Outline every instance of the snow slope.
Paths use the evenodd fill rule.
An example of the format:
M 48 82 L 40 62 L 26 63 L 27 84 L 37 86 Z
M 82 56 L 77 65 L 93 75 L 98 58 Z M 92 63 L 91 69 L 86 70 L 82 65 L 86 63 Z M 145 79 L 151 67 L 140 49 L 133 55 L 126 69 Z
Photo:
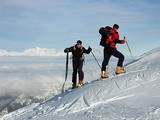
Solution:
M 112 73 L 110 74 L 110 78 L 106 80 L 102 80 L 96 79 L 98 80 L 93 81 L 89 84 L 87 84 L 82 88 L 75 89 L 56 96 L 42 103 L 38 104 L 31 104 L 33 105 L 18 110 L 14 112 L 4 116 L 0 118 L 2 120 L 72 120 L 131 120 L 160 120 L 160 81 L 160 60 L 159 62 L 160 56 L 160 48 L 156 48 L 156 49 L 144 54 L 133 62 L 126 65 L 125 68 L 127 72 L 126 74 L 113 77 Z

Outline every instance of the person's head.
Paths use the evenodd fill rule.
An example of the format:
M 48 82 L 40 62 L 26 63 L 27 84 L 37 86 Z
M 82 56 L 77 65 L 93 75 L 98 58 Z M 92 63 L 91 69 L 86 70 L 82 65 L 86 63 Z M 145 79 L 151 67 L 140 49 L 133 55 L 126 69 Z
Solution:
M 113 27 L 113 29 L 118 30 L 119 29 L 119 25 L 118 24 L 114 24 Z
M 79 49 L 82 45 L 82 41 L 80 40 L 78 40 L 76 44 Z

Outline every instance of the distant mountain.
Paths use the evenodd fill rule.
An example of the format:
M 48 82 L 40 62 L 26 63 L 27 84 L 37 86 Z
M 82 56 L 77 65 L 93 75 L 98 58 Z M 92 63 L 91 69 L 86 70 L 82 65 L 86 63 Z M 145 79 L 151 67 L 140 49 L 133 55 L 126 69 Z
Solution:
M 3 105 L 6 105 L 2 108 L 4 109 L 1 109 L 0 115 L 3 115 L 14 111 L 20 108 L 24 107 L 28 105 L 31 105 L 33 103 L 37 103 L 41 102 L 45 100 L 45 96 L 35 97 L 37 96 L 30 96 L 23 94 L 17 97 L 11 97 L 6 100 L 6 98 L 4 99 L 3 97 Z M 0 102 L 2 102 L 1 100 Z
M 52 96 L 54 96 L 54 90 L 52 93 L 51 90 L 48 94 L 48 92 L 44 92 L 46 93 L 40 95 L 32 96 L 26 94 L 22 94 L 16 97 L 2 97 L 0 100 L 0 116 L 7 114 L 23 107 L 30 105 L 34 103 L 38 103 L 42 102 L 48 98 Z
M 1 50 L 0 48 L 0 56 L 64 56 L 65 54 L 63 50 L 61 49 L 53 49 L 55 48 L 51 49 L 47 48 L 41 48 L 38 47 L 34 48 L 26 49 L 26 50 L 22 52 L 11 51 L 5 50 Z M 95 54 L 101 54 L 101 51 L 97 49 L 93 49 Z
M 4 97 L 0 97 L 0 116 L 4 115 L 8 113 L 9 113 L 7 108 L 11 102 L 15 99 L 15 97 L 7 96 L 2 96 Z
M 4 50 L 0 50 L 0 56 L 59 56 L 64 55 L 64 52 L 62 50 L 50 49 L 46 48 L 42 48 L 36 47 L 37 48 L 33 48 L 27 49 L 23 52 L 10 51 Z

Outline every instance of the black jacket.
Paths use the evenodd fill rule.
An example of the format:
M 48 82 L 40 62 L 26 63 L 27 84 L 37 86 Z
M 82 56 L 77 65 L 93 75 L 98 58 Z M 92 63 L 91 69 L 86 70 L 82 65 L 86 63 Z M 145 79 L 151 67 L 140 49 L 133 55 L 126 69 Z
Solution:
M 73 46 L 69 48 L 67 48 L 63 51 L 66 53 L 67 52 L 72 52 L 72 55 L 73 61 L 83 61 L 84 58 L 83 53 L 89 54 L 90 53 L 92 49 L 90 47 L 86 50 L 83 46 L 79 48 L 78 49 L 77 45 Z

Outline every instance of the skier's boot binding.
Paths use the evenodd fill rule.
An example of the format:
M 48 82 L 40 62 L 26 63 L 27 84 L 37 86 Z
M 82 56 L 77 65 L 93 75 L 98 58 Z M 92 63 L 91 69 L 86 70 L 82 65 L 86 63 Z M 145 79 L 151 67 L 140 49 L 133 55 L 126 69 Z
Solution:
M 123 67 L 117 66 L 116 70 L 116 74 L 122 74 L 127 72 L 122 68 Z
M 78 82 L 77 87 L 82 87 L 84 85 L 82 80 L 79 80 L 79 84 Z
M 102 71 L 101 78 L 109 78 L 109 77 L 106 71 Z

